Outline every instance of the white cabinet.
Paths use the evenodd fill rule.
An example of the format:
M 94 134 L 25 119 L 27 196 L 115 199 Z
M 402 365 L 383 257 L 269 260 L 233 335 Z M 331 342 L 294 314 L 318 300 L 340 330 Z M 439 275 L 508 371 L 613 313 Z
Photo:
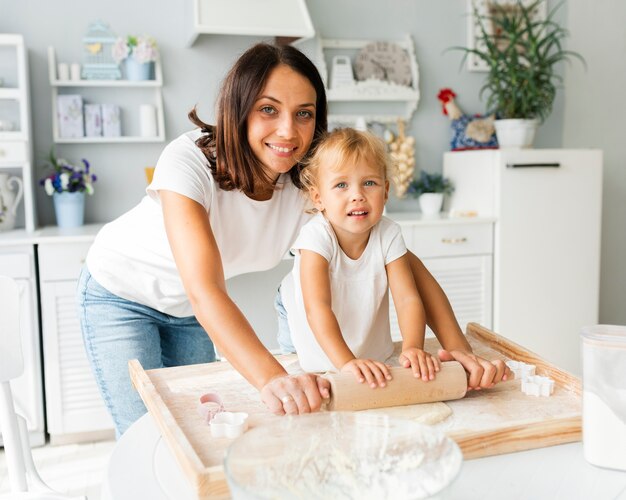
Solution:
M 454 182 L 456 189 L 450 199 L 450 210 L 475 211 L 481 216 L 495 216 L 494 250 L 494 329 L 499 333 L 531 349 L 564 369 L 580 373 L 579 333 L 582 326 L 598 323 L 602 181 L 602 152 L 597 150 L 552 150 L 548 149 L 498 150 L 445 153 L 443 173 Z
M 0 275 L 8 276 L 14 278 L 18 284 L 20 293 L 20 329 L 24 370 L 23 374 L 18 378 L 11 381 L 12 390 L 17 412 L 26 418 L 31 445 L 36 446 L 45 444 L 44 403 L 41 370 L 41 365 L 38 318 L 37 311 L 37 288 L 36 284 L 34 246 L 25 244 L 13 246 L 0 246 Z
M 155 62 L 155 79 L 143 81 L 117 80 L 82 80 L 74 81 L 57 79 L 57 62 L 54 47 L 48 47 L 48 53 L 49 77 L 52 99 L 53 138 L 55 143 L 132 143 L 163 142 L 165 138 L 163 103 L 162 92 L 163 81 L 160 60 Z M 60 137 L 58 122 L 57 98 L 60 93 L 79 93 L 83 98 L 98 104 L 118 104 L 122 109 L 122 136 L 116 137 L 96 136 L 74 137 L 70 138 Z M 145 137 L 140 135 L 140 104 L 153 105 L 156 111 L 157 135 L 152 137 Z
M 43 242 L 38 245 L 40 277 L 40 287 L 46 397 L 46 411 L 48 432 L 52 442 L 59 443 L 93 438 L 99 435 L 112 435 L 113 424 L 102 400 L 85 353 L 76 304 L 76 286 L 79 274 L 91 242 Z
M 445 216 L 433 219 L 404 214 L 390 214 L 391 218 L 400 223 L 407 248 L 419 257 L 438 282 L 447 295 L 459 324 L 464 331 L 467 322 L 477 322 L 489 328 L 492 326 L 492 309 L 493 295 L 492 291 L 493 247 L 493 218 L 449 218 Z M 392 336 L 396 341 L 401 339 L 393 302 L 390 296 L 390 317 Z M 433 336 L 432 330 L 427 329 L 427 336 Z
M 36 226 L 36 220 L 30 124 L 29 86 L 27 52 L 22 35 L 12 34 L 0 34 L 0 71 L 4 81 L 0 87 L 0 171 L 21 177 L 24 186 L 23 212 L 17 214 L 18 227 L 23 224 L 27 231 L 33 231 Z

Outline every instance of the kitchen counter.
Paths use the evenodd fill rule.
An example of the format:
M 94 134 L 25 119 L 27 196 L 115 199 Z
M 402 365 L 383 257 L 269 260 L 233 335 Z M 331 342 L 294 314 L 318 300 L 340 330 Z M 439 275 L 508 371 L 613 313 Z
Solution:
M 4 232 L 0 232 L 0 247 L 5 246 L 35 244 L 44 243 L 63 243 L 86 242 L 93 241 L 97 232 L 101 229 L 104 224 L 100 223 L 98 224 L 89 224 L 74 228 L 60 228 L 57 226 L 46 226 L 38 229 L 32 232 L 28 232 L 23 229 L 18 229 Z
M 472 500 L 529 499 L 606 500 L 626 500 L 626 472 L 603 469 L 591 465 L 584 460 L 582 442 L 568 444 L 464 461 L 461 472 L 450 488 L 440 497 L 450 500 Z M 129 500 L 138 498 L 191 500 L 196 498 L 159 432 L 150 414 L 146 414 L 130 427 L 117 443 L 111 456 L 103 484 L 102 500 Z

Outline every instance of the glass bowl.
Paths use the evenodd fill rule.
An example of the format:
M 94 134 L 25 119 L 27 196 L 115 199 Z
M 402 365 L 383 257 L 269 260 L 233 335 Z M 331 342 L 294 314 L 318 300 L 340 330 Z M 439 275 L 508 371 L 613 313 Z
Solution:
M 234 441 L 228 448 L 224 462 L 227 479 L 233 498 L 237 500 L 278 498 L 361 499 L 424 499 L 440 493 L 457 477 L 462 463 L 462 453 L 455 442 L 436 429 L 407 420 L 380 415 L 351 412 L 324 412 L 307 415 L 284 417 L 271 424 L 252 429 Z

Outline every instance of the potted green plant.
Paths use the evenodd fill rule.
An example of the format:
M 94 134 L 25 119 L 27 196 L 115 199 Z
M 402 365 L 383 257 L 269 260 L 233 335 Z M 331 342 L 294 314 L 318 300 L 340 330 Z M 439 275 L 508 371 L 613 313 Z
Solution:
M 554 21 L 554 16 L 562 2 L 555 6 L 544 19 L 537 15 L 540 4 L 547 0 L 537 0 L 530 2 L 517 0 L 507 3 L 489 2 L 487 14 L 480 14 L 474 6 L 474 16 L 478 33 L 475 48 L 452 47 L 465 52 L 464 60 L 470 53 L 482 60 L 488 68 L 487 79 L 480 92 L 481 97 L 487 91 L 487 109 L 497 112 L 496 133 L 500 146 L 532 147 L 536 127 L 550 115 L 558 84 L 563 80 L 555 70 L 558 63 L 577 57 L 584 65 L 584 60 L 578 53 L 563 49 L 563 41 L 567 36 L 568 32 Z
M 408 187 L 407 192 L 410 196 L 417 198 L 422 214 L 429 216 L 438 214 L 441 210 L 443 203 L 443 198 L 445 194 L 450 194 L 454 191 L 454 187 L 450 180 L 439 173 L 430 174 L 421 170 L 419 178 L 411 180 Z

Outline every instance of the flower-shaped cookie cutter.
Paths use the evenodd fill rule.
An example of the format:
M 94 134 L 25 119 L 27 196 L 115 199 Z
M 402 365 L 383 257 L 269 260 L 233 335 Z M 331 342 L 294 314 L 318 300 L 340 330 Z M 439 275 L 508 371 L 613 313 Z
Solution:
M 219 395 L 215 393 L 208 393 L 201 396 L 198 406 L 198 412 L 210 427 L 212 437 L 221 437 L 234 438 L 239 436 L 248 429 L 248 414 L 243 412 L 231 412 L 225 411 L 222 401 Z
M 534 376 L 536 367 L 535 365 L 529 364 L 520 361 L 510 360 L 505 363 L 514 374 L 515 379 L 523 379 L 530 376 Z
M 225 411 L 216 415 L 210 422 L 211 434 L 212 436 L 217 438 L 222 437 L 231 438 L 235 438 L 243 434 L 248 429 L 248 414 L 244 412 L 229 412 Z
M 549 397 L 553 393 L 554 387 L 554 380 L 548 377 L 536 375 L 534 376 L 529 376 L 522 379 L 521 386 L 522 392 L 527 395 Z

